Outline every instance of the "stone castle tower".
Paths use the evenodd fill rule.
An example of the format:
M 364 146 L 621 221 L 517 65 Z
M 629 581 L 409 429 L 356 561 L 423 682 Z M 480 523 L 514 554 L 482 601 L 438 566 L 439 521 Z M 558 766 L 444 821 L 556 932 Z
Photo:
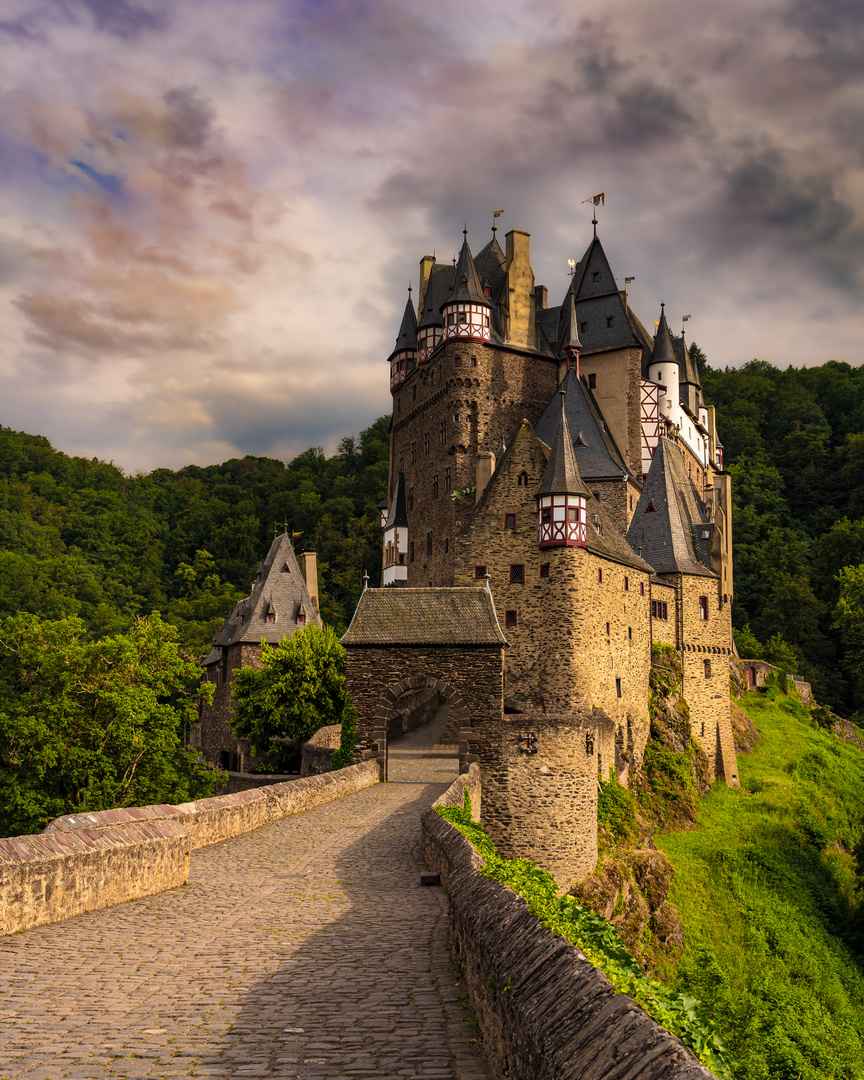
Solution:
M 693 735 L 706 752 L 715 776 L 738 784 L 729 718 L 727 661 L 732 649 L 730 612 L 733 592 L 730 490 L 711 408 L 704 405 L 699 379 L 683 340 L 669 331 L 663 304 L 653 337 L 647 333 L 616 282 L 596 230 L 558 306 L 549 308 L 547 287 L 535 285 L 526 231 L 511 230 L 502 251 L 495 235 L 475 258 L 465 235 L 455 266 L 422 258 L 417 312 L 409 295 L 394 351 L 389 358 L 393 406 L 389 499 L 382 506 L 385 587 L 417 589 L 488 586 L 505 637 L 502 735 L 479 740 L 480 765 L 494 782 L 484 781 L 484 819 L 503 852 L 529 855 L 552 867 L 530 807 L 543 790 L 555 802 L 554 786 L 576 790 L 587 774 L 615 769 L 622 780 L 641 764 L 648 733 L 648 683 L 653 643 L 671 644 L 681 656 Z M 523 745 L 545 716 L 555 747 L 556 767 Z M 568 863 L 580 875 L 590 868 L 590 849 Z M 563 765 L 580 756 L 581 782 Z

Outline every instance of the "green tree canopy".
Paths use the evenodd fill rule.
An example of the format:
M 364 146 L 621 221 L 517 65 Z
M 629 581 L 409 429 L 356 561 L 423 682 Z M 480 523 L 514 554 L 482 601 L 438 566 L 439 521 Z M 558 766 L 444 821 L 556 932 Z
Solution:
M 232 728 L 238 737 L 252 739 L 254 755 L 266 758 L 270 755 L 270 739 L 287 738 L 304 741 L 322 726 L 341 724 L 352 712 L 345 684 L 345 651 L 333 629 L 310 624 L 274 646 L 262 643 L 259 668 L 245 667 L 236 672 L 232 681 L 232 696 L 235 704 Z
M 96 641 L 89 640 L 84 622 L 74 616 L 51 621 L 27 613 L 0 619 L 0 828 L 5 836 L 38 831 L 59 815 L 160 802 L 182 802 L 212 794 L 220 776 L 183 745 L 183 726 L 195 720 L 201 671 L 177 652 L 176 631 L 155 614 L 136 621 L 128 632 Z

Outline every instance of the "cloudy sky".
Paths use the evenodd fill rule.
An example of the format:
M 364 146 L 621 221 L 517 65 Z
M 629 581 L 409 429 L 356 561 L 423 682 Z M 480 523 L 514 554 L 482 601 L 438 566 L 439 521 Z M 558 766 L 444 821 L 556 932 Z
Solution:
M 535 277 L 558 303 L 567 284 L 567 259 L 580 257 L 591 235 L 589 196 L 604 190 L 599 232 L 618 278 L 635 274 L 630 303 L 649 327 L 664 299 L 674 329 L 682 316 L 714 366 L 736 366 L 756 356 L 781 366 L 862 360 L 862 236 L 864 229 L 864 9 L 858 0 L 612 0 L 590 5 L 579 0 L 435 0 L 0 0 L 0 425 L 46 435 L 63 451 L 113 460 L 128 471 L 211 463 L 248 452 L 287 458 L 313 444 L 328 448 L 390 409 L 385 360 L 395 339 L 408 281 L 425 253 L 451 258 L 466 218 L 474 251 L 487 242 L 492 209 L 505 209 L 501 225 L 530 231 Z

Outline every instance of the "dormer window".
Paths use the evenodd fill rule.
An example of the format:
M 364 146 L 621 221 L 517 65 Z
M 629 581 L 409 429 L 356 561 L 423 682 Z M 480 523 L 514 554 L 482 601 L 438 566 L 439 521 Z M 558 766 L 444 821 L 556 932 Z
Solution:
M 468 284 L 467 277 L 463 276 L 460 283 L 460 289 L 467 290 Z
M 268 612 L 266 615 L 266 621 L 269 623 L 275 623 L 276 619 L 276 614 L 273 612 Z
M 652 501 L 650 501 L 644 513 L 655 513 L 656 509 Z
M 596 389 L 596 373 L 589 373 L 588 378 L 588 383 L 589 389 Z
M 593 272 L 592 275 L 592 281 L 595 282 L 599 282 L 601 276 L 600 272 Z
M 583 321 L 579 323 L 580 329 L 580 333 L 585 333 L 587 329 L 587 321 Z
M 306 617 L 305 613 L 300 612 L 297 617 L 297 623 L 298 627 L 305 625 Z
M 606 318 L 606 324 L 607 328 L 611 328 L 614 324 L 614 316 L 611 316 Z
M 491 299 L 491 288 L 488 284 L 483 287 L 484 296 Z
M 280 573 L 290 573 L 290 568 L 287 563 L 284 563 L 281 569 Z

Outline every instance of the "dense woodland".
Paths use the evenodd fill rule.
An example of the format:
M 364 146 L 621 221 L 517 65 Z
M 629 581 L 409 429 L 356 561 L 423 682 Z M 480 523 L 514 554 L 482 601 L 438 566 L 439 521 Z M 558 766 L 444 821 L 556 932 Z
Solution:
M 380 577 L 380 536 L 376 505 L 387 490 L 389 417 L 382 417 L 356 437 L 345 437 L 334 457 L 312 447 L 289 463 L 251 456 L 217 465 L 128 476 L 112 464 L 62 455 L 43 437 L 0 428 L 0 616 L 24 611 L 49 619 L 77 615 L 95 638 L 125 630 L 134 616 L 157 611 L 179 630 L 181 643 L 192 656 L 202 653 L 235 600 L 245 595 L 278 525 L 299 533 L 296 549 L 319 552 L 322 615 L 339 631 L 346 627 L 361 590 L 364 568 L 375 585 Z M 734 621 L 743 655 L 764 654 L 812 680 L 818 697 L 844 715 L 864 714 L 864 680 L 860 660 L 864 639 L 864 560 L 864 368 L 833 362 L 817 367 L 781 370 L 756 360 L 739 369 L 713 370 L 697 346 L 690 346 L 700 368 L 706 400 L 717 406 L 718 425 L 734 489 L 735 585 Z

